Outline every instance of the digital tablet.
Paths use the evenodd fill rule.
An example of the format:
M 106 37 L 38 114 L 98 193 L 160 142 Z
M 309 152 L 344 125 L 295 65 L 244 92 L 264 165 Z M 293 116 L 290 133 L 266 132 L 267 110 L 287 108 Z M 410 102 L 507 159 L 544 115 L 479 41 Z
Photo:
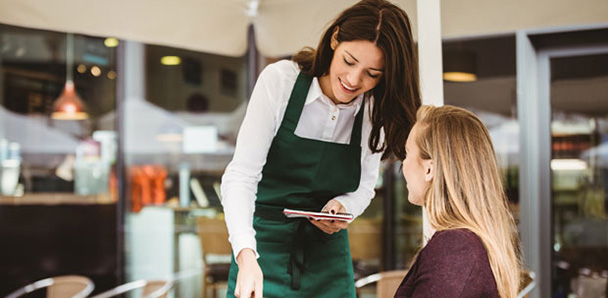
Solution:
M 344 213 L 332 214 L 324 212 L 314 212 L 301 210 L 287 209 L 282 210 L 286 217 L 293 218 L 301 217 L 317 219 L 318 220 L 333 220 L 350 221 L 354 219 L 353 215 L 349 213 Z

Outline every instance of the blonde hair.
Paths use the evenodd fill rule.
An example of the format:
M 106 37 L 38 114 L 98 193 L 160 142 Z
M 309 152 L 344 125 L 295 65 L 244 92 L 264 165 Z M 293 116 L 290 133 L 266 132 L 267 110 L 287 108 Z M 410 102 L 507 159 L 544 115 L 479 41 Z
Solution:
M 433 160 L 433 179 L 425 195 L 424 205 L 427 209 L 429 224 L 436 230 L 467 229 L 479 236 L 487 252 L 490 265 L 501 297 L 516 297 L 520 284 L 521 265 L 518 235 L 513 218 L 509 210 L 494 150 L 488 131 L 479 118 L 465 109 L 447 105 L 441 107 L 423 106 L 418 110 L 416 124 L 418 137 L 415 141 L 420 150 L 420 158 Z

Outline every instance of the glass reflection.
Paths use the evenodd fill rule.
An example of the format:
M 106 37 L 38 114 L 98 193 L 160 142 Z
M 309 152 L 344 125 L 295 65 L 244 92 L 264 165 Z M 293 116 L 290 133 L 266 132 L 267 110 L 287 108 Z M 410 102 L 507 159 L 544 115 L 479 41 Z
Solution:
M 247 60 L 243 57 L 229 57 L 154 45 L 143 45 L 135 65 L 144 65 L 140 71 L 144 86 L 144 93 L 138 97 L 124 98 L 124 154 L 127 174 L 126 213 L 126 274 L 130 280 L 145 278 L 159 278 L 191 272 L 192 276 L 179 282 L 175 289 L 175 297 L 198 297 L 205 291 L 211 293 L 212 289 L 222 291 L 223 286 L 216 287 L 214 280 L 220 282 L 225 279 L 222 272 L 227 270 L 230 259 L 230 250 L 223 249 L 217 250 L 219 244 L 227 244 L 227 236 L 224 223 L 219 188 L 221 176 L 232 157 L 237 133 L 245 113 L 247 102 Z M 117 115 L 112 115 L 108 120 L 114 119 Z
M 608 277 L 608 202 L 606 195 L 608 191 L 608 103 L 608 54 L 551 59 L 551 97 L 552 119 L 551 125 L 552 143 L 552 153 L 551 170 L 552 175 L 553 237 L 553 297 L 566 297 L 571 294 L 580 297 L 599 297 L 605 294 Z
M 0 30 L 1 41 L 0 72 L 0 120 L 3 128 L 0 142 L 8 142 L 8 152 L 15 151 L 14 158 L 1 154 L 5 170 L 3 193 L 7 196 L 21 197 L 22 201 L 30 198 L 29 193 L 73 193 L 77 195 L 102 195 L 114 202 L 107 195 L 110 191 L 111 167 L 114 161 L 101 157 L 115 154 L 109 146 L 110 139 L 98 140 L 95 133 L 100 132 L 99 124 L 104 115 L 115 108 L 115 83 L 105 78 L 97 78 L 85 72 L 80 72 L 76 69 L 95 65 L 101 72 L 115 69 L 115 49 L 108 49 L 103 44 L 103 39 L 77 35 L 68 40 L 68 34 L 1 25 Z M 67 77 L 87 107 L 88 118 L 57 118 L 51 116 Z M 110 123 L 104 129 L 108 131 L 114 131 L 114 124 Z
M 110 122 L 102 127 L 103 118 L 116 109 L 116 82 L 103 76 L 95 77 L 86 71 L 95 65 L 103 74 L 116 69 L 116 49 L 104 47 L 102 38 L 74 34 L 68 41 L 66 33 L 29 29 L 0 24 L 0 235 L 6 245 L 0 246 L 0 293 L 8 293 L 30 281 L 63 274 L 67 271 L 91 277 L 97 287 L 104 289 L 115 285 L 119 255 L 117 248 L 117 184 L 115 172 L 116 141 L 114 123 Z M 53 110 L 67 81 L 76 88 L 70 93 L 79 95 L 86 110 L 86 117 L 53 117 L 53 112 L 72 111 L 67 104 L 64 109 Z

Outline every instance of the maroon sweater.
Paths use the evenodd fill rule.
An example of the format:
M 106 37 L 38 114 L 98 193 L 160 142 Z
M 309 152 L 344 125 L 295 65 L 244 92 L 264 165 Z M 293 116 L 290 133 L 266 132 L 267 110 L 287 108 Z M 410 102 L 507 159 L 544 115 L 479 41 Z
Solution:
M 431 297 L 435 298 L 444 297 L 499 297 L 495 280 L 488 259 L 486 251 L 479 237 L 471 231 L 463 229 L 436 232 L 419 254 L 417 258 L 399 287 L 395 295 L 396 298 L 411 297 Z

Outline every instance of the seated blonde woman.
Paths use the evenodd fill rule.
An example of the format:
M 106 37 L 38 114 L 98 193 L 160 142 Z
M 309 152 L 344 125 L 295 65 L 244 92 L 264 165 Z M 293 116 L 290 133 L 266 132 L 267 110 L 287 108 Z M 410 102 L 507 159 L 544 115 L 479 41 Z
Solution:
M 493 147 L 487 129 L 475 115 L 464 109 L 452 106 L 424 106 L 419 109 L 416 122 L 406 142 L 406 158 L 403 162 L 403 171 L 409 193 L 408 200 L 413 204 L 426 207 L 426 212 L 433 234 L 424 248 L 420 250 L 412 266 L 397 291 L 395 297 L 516 297 L 519 288 L 521 267 L 520 263 L 519 244 L 513 219 L 509 211 Z

